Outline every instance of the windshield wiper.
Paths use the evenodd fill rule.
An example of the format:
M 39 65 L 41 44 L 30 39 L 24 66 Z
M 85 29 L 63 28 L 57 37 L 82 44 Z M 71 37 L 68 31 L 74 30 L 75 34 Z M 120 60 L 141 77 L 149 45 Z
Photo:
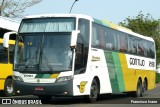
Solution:
M 52 70 L 53 72 L 53 69 L 51 65 L 50 65 L 48 60 L 45 55 L 44 53 L 43 56 L 43 57 L 47 65 L 51 72 Z
M 36 50 L 32 56 L 30 57 L 31 56 L 28 57 L 24 66 L 25 66 L 25 69 L 30 68 L 37 68 L 38 70 L 37 66 L 38 68 L 37 64 L 38 65 L 37 61 L 38 63 L 38 51 L 40 47 L 39 44 Z M 35 56 L 35 57 L 34 58 L 34 56 Z M 35 62 L 36 62 L 36 63 L 35 64 Z
M 44 39 L 44 35 L 43 35 L 41 43 L 40 50 L 39 61 L 39 65 L 38 63 L 39 67 L 38 66 L 40 72 L 40 63 L 42 63 L 42 58 L 43 58 L 47 65 L 50 71 L 53 71 L 52 67 L 50 66 L 52 65 L 50 65 L 48 60 L 43 52 Z

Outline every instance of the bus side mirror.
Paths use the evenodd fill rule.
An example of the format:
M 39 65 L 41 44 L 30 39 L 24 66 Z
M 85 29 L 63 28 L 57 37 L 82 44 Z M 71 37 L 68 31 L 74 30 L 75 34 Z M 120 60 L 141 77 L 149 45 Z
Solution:
M 74 30 L 76 31 L 72 31 L 71 36 L 71 44 L 70 45 L 71 49 L 75 48 L 76 46 L 78 35 L 80 32 L 79 30 Z
M 3 39 L 3 47 L 8 48 L 9 46 L 9 38 L 11 34 L 17 34 L 17 32 L 8 32 L 4 34 Z

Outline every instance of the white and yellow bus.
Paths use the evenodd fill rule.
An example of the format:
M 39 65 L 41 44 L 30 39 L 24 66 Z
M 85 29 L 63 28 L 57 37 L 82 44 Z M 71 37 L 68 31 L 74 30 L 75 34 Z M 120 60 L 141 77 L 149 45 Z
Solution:
M 5 42 L 1 37 L 0 40 L 0 87 L 1 95 L 5 96 L 9 97 L 7 96 L 12 96 L 13 94 L 13 85 L 12 80 L 13 70 L 12 65 L 13 67 L 14 50 L 15 42 L 16 32 L 8 32 L 4 34 L 4 37 L 8 36 L 7 37 L 13 36 L 10 38 L 5 38 Z M 7 46 L 8 47 L 4 47 L 3 44 L 6 44 Z
M 50 100 L 54 96 L 62 95 L 65 96 L 87 96 L 90 102 L 95 102 L 99 94 L 115 93 L 120 92 L 132 92 L 134 96 L 139 97 L 143 96 L 146 91 L 155 88 L 155 82 L 156 59 L 155 50 L 155 43 L 153 39 L 133 32 L 130 30 L 113 24 L 106 21 L 98 20 L 86 15 L 74 14 L 50 14 L 48 15 L 43 15 L 29 16 L 24 18 L 21 23 L 16 41 L 15 49 L 14 64 L 14 83 L 15 93 L 21 95 L 37 95 L 42 100 Z M 19 45 L 22 43 L 24 45 Z

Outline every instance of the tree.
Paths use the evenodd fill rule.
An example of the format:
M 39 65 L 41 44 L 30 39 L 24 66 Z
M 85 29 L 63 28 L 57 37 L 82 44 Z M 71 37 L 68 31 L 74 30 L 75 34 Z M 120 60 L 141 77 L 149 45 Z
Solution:
M 146 17 L 143 13 L 142 15 L 142 12 L 139 12 L 138 16 L 132 18 L 130 17 L 126 18 L 124 21 L 119 23 L 119 25 L 126 27 L 130 29 L 134 32 L 138 33 L 142 35 L 151 37 L 155 40 L 156 46 L 156 52 L 157 60 L 157 64 L 160 63 L 160 21 L 159 19 L 157 20 L 153 18 L 150 14 L 147 14 Z
M 18 17 L 22 17 L 25 9 L 41 2 L 43 0 L 0 0 L 0 16 L 9 17 L 15 18 Z

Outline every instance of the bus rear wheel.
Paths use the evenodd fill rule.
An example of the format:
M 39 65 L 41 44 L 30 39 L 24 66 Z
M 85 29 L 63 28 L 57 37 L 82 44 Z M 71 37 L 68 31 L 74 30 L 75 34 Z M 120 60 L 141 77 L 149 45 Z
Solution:
M 137 83 L 137 88 L 135 92 L 134 93 L 134 97 L 142 97 L 142 84 L 140 80 L 140 78 Z
M 9 97 L 13 96 L 13 83 L 11 78 L 7 78 L 9 79 L 6 79 L 4 87 L 4 96 Z
M 148 82 L 144 81 L 142 87 L 142 96 L 145 96 L 147 91 L 147 83 Z

